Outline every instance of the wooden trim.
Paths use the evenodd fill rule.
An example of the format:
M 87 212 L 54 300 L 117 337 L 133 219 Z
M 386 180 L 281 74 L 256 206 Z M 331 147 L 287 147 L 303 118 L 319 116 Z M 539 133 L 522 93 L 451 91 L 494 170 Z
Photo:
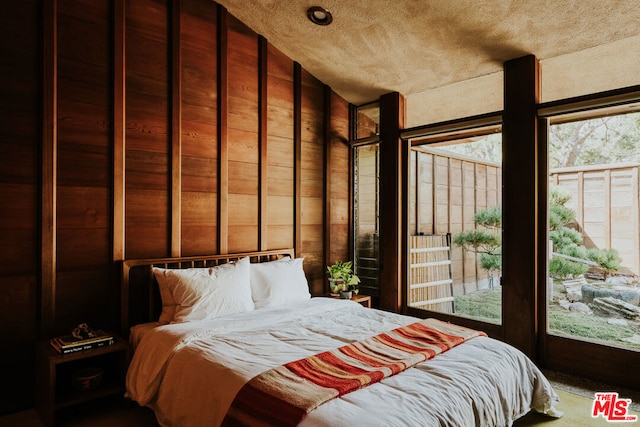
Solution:
M 564 120 L 554 119 L 553 122 L 558 123 L 575 119 L 585 119 L 591 116 L 587 113 L 594 110 L 594 116 L 602 116 L 601 111 L 595 111 L 596 110 L 609 109 L 611 114 L 618 114 L 632 110 L 638 110 L 637 106 L 629 105 L 640 102 L 640 85 L 634 86 L 591 94 L 540 104 L 538 106 L 538 116 L 548 118 L 560 115 L 568 115 Z
M 115 0 L 113 13 L 114 19 L 114 50 L 113 54 L 114 66 L 113 118 L 113 242 L 113 261 L 119 261 L 125 258 L 125 157 L 126 131 L 126 58 L 125 54 L 126 28 L 125 0 Z
M 218 68 L 217 72 L 218 78 L 218 122 L 217 126 L 218 136 L 218 229 L 218 247 L 219 253 L 224 254 L 228 252 L 228 181 L 229 177 L 228 162 L 228 66 L 227 60 L 228 56 L 228 14 L 226 9 L 219 5 L 218 10 L 218 23 L 217 27 L 218 35 Z
M 349 121 L 348 132 L 349 143 L 348 162 L 349 167 L 348 210 L 348 227 L 349 232 L 348 245 L 348 252 L 355 261 L 355 223 L 354 214 L 355 206 L 354 193 L 355 181 L 354 154 L 355 148 L 352 142 L 354 139 L 356 134 L 356 130 L 354 126 L 357 109 L 356 105 L 350 104 L 348 106 Z
M 268 246 L 268 215 L 267 211 L 268 201 L 268 131 L 267 127 L 268 121 L 268 95 L 267 91 L 268 79 L 268 45 L 267 41 L 263 36 L 259 36 L 258 41 L 258 94 L 259 98 L 258 103 L 259 127 L 259 191 L 259 225 L 258 246 L 260 250 L 266 250 Z
M 544 224 L 538 236 L 538 248 L 537 252 L 538 266 L 538 277 L 543 278 L 548 282 L 540 286 L 537 299 L 538 305 L 538 316 L 539 328 L 542 332 L 538 334 L 537 362 L 545 363 L 546 356 L 548 349 L 548 344 L 546 338 L 546 333 L 548 322 L 548 315 L 547 310 L 549 294 L 548 275 L 548 262 L 549 258 L 548 247 L 548 201 L 549 177 L 547 168 L 548 158 L 549 136 L 548 128 L 549 124 L 549 120 L 544 118 L 539 118 L 537 126 L 538 128 L 538 188 L 537 192 L 538 196 L 538 220 L 540 224 Z
M 452 229 L 452 212 L 453 208 L 451 203 L 453 190 L 452 185 L 452 161 L 450 157 L 447 157 L 447 218 L 447 232 Z M 486 181 L 485 182 L 485 188 L 487 188 Z M 487 191 L 485 191 L 485 198 L 487 194 Z M 485 179 L 487 178 L 485 174 Z
M 415 156 L 415 161 L 413 167 L 415 174 L 415 184 L 414 193 L 415 207 L 414 211 L 415 219 L 415 230 L 412 232 L 416 235 L 422 233 L 421 220 L 422 211 L 421 207 L 422 199 L 419 189 L 420 189 L 420 179 L 422 167 L 421 168 L 422 164 L 420 160 L 420 152 L 414 150 Z
M 324 109 L 323 114 L 323 168 L 324 180 L 323 197 L 324 201 L 323 224 L 324 237 L 323 242 L 324 259 L 323 264 L 328 265 L 332 262 L 331 258 L 332 226 L 331 218 L 332 204 L 332 187 L 331 183 L 332 177 L 331 171 L 332 163 L 332 148 L 333 138 L 331 137 L 332 127 L 332 105 L 331 98 L 332 92 L 330 86 L 323 85 L 323 104 Z
M 400 135 L 403 140 L 414 139 L 413 145 L 417 145 L 467 137 L 493 133 L 499 131 L 502 120 L 502 112 L 494 112 L 486 114 L 436 123 L 403 130 Z
M 399 137 L 395 140 L 398 145 L 400 168 L 400 202 L 398 216 L 400 237 L 399 240 L 401 250 L 399 259 L 400 265 L 400 280 L 398 292 L 399 299 L 398 304 L 400 308 L 404 310 L 408 303 L 408 293 L 410 269 L 410 253 L 409 222 L 407 220 L 410 204 L 409 192 L 410 184 L 409 175 L 411 146 L 410 142 Z M 400 94 L 398 106 L 398 123 L 399 129 L 404 128 L 406 107 L 404 97 Z
M 503 313 L 504 339 L 535 360 L 538 328 L 538 304 L 537 295 L 539 283 L 538 249 L 539 245 L 538 202 L 538 184 L 539 174 L 538 151 L 538 130 L 537 105 L 539 98 L 539 64 L 535 56 L 530 55 L 505 62 L 503 145 L 503 176 L 508 178 L 503 181 L 503 295 Z
M 181 182 L 182 172 L 181 168 L 182 162 L 182 101 L 181 97 L 182 89 L 181 71 L 182 67 L 181 54 L 181 0 L 173 0 L 171 4 L 172 8 L 171 15 L 171 43 L 170 47 L 171 55 L 171 166 L 171 235 L 170 244 L 171 256 L 177 257 L 181 255 L 181 228 L 182 224 L 181 213 L 181 193 L 182 187 Z
M 57 219 L 56 215 L 57 179 L 57 0 L 42 1 L 43 8 L 42 13 L 42 122 L 41 148 L 42 152 L 41 201 L 41 270 L 39 335 L 43 339 L 53 335 L 56 310 L 56 237 Z
M 301 231 L 302 217 L 302 199 L 301 188 L 302 176 L 301 172 L 302 160 L 302 75 L 302 69 L 300 63 L 294 62 L 293 70 L 294 78 L 294 89 L 293 121 L 294 133 L 293 137 L 294 141 L 294 232 L 294 241 L 296 251 L 300 252 L 302 247 L 302 235 Z
M 557 336 L 549 335 L 547 339 L 547 352 L 551 357 L 545 367 L 554 371 L 589 379 L 615 386 L 637 390 L 640 383 L 640 370 L 632 368 L 638 365 L 638 351 L 600 345 L 594 343 Z

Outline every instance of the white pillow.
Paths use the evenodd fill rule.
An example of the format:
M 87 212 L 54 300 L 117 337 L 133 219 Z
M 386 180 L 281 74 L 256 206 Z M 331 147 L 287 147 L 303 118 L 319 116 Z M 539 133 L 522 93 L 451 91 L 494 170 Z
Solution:
M 248 258 L 242 258 L 236 262 L 225 264 L 207 269 L 166 270 L 165 276 L 169 290 L 176 304 L 175 313 L 172 323 L 177 323 L 215 318 L 220 316 L 254 310 L 254 304 L 251 296 L 250 279 L 250 263 Z
M 310 294 L 307 280 L 303 268 L 303 258 L 297 258 L 295 259 L 282 259 L 277 261 L 251 264 L 251 292 L 256 309 L 261 308 L 284 306 L 310 299 Z
M 152 267 L 152 271 L 158 284 L 162 305 L 162 310 L 158 321 L 162 323 L 170 323 L 174 317 L 176 304 L 169 290 L 165 276 L 167 269 L 156 267 Z M 208 272 L 209 268 L 203 268 Z

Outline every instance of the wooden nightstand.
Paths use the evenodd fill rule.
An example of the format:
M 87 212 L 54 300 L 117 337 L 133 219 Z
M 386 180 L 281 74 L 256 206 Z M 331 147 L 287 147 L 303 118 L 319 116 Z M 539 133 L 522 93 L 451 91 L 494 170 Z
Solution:
M 57 410 L 86 402 L 95 399 L 120 393 L 124 394 L 125 389 L 124 382 L 128 361 L 128 342 L 121 337 L 115 337 L 114 344 L 69 354 L 59 354 L 48 341 L 37 343 L 36 366 L 37 370 L 36 375 L 37 384 L 36 389 L 36 408 L 44 425 L 52 427 L 55 423 L 55 414 Z M 72 381 L 72 374 L 77 370 L 86 367 L 98 367 L 103 369 L 102 381 L 95 389 L 86 391 L 79 391 L 74 388 Z
M 356 295 L 353 295 L 350 300 L 359 303 L 365 307 L 367 308 L 371 308 L 371 296 L 360 294 Z M 337 296 L 330 295 L 331 298 L 340 299 L 340 298 L 341 297 Z
M 365 307 L 367 308 L 371 308 L 371 296 L 359 294 L 357 295 L 352 296 L 351 300 L 359 303 Z

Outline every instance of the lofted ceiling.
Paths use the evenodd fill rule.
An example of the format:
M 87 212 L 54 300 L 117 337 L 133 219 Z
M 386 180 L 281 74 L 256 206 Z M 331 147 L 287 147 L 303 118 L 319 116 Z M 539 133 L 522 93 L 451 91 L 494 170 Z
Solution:
M 215 0 L 231 13 L 348 101 L 357 105 L 375 100 L 382 94 L 395 91 L 407 96 L 502 71 L 504 61 L 529 54 L 543 60 L 640 35 L 640 3 L 636 0 L 349 0 Z M 333 23 L 328 26 L 317 26 L 307 19 L 306 10 L 316 4 L 333 12 Z

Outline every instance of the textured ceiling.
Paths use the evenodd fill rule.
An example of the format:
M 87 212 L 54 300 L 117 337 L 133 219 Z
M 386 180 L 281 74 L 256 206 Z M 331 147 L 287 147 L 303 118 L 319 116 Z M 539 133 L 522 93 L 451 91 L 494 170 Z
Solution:
M 396 91 L 406 96 L 500 71 L 504 61 L 533 53 L 540 61 L 640 34 L 640 2 L 636 0 L 341 0 L 215 0 L 235 16 L 352 104 L 360 104 L 377 99 L 380 94 Z M 333 13 L 333 23 L 329 26 L 317 26 L 306 19 L 306 9 L 314 5 L 325 7 Z

